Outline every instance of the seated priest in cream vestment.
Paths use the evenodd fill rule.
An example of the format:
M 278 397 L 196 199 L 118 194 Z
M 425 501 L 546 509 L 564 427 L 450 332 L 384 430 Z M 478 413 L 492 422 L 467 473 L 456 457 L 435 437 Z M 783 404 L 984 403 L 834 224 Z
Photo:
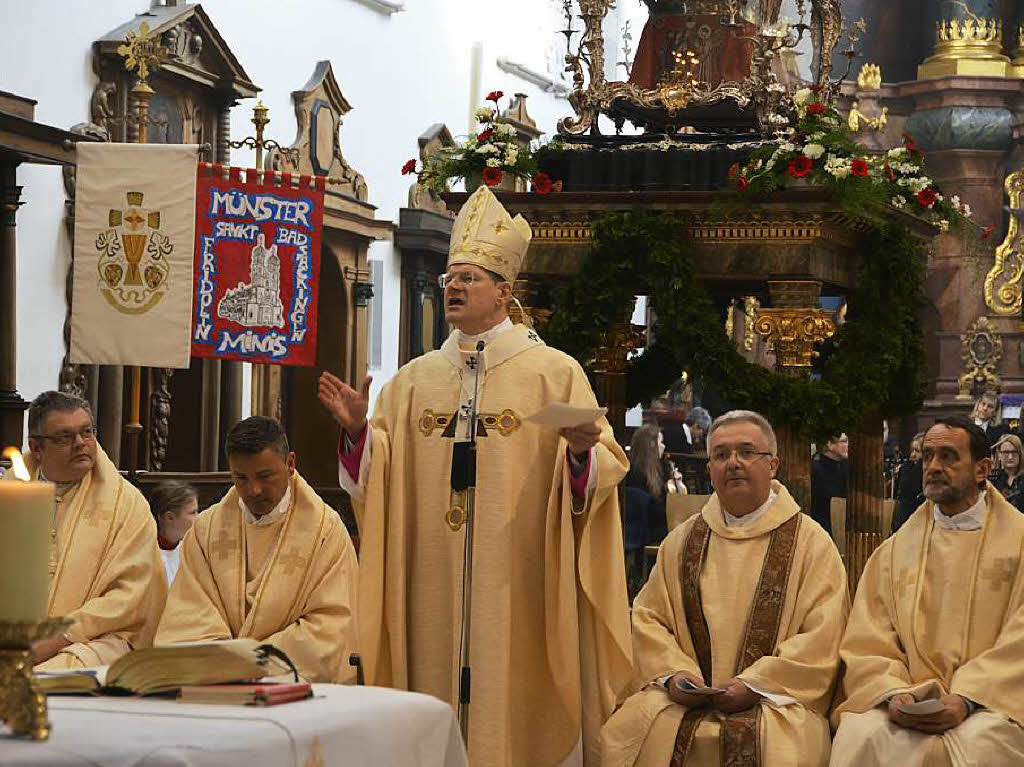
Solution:
M 506 310 L 532 233 L 521 215 L 513 219 L 485 186 L 470 196 L 454 224 L 447 273 L 443 278 L 446 319 L 456 328 L 441 348 L 409 362 L 381 392 L 372 419 L 367 423 L 369 379 L 358 392 L 327 373 L 321 378 L 320 397 L 342 428 L 340 481 L 352 496 L 361 533 L 360 649 L 369 683 L 429 693 L 456 705 L 459 697 L 465 493 L 453 491 L 452 465 L 458 466 L 469 436 L 476 398 L 477 469 L 470 655 L 469 758 L 473 765 L 543 766 L 594 762 L 599 728 L 630 680 L 629 628 L 622 537 L 616 489 L 628 466 L 606 420 L 588 412 L 583 422 L 560 429 L 524 420 L 552 402 L 594 410 L 598 403 L 578 362 L 549 346 L 528 326 L 511 324 Z
M 274 419 L 256 416 L 238 422 L 226 439 L 226 452 L 234 486 L 220 502 L 202 513 L 182 541 L 180 563 L 156 637 L 156 644 L 249 637 L 270 643 L 286 653 L 304 679 L 314 682 L 347 682 L 354 674 L 348 665 L 349 653 L 355 651 L 355 617 L 358 563 L 352 542 L 337 512 L 326 504 L 296 471 L 295 459 L 282 426 Z
M 839 667 L 838 648 L 849 609 L 847 579 L 841 559 L 829 535 L 801 510 L 783 485 L 773 479 L 779 463 L 776 438 L 769 422 L 753 411 L 732 411 L 716 419 L 708 433 L 709 470 L 715 493 L 699 513 L 674 530 L 663 542 L 650 578 L 635 600 L 632 613 L 634 657 L 643 688 L 627 700 L 604 727 L 601 738 L 603 767 L 632 766 L 668 767 L 733 765 L 783 767 L 829 764 L 830 733 L 827 716 Z
M 990 469 L 988 440 L 980 427 L 964 417 L 942 417 L 925 434 L 922 451 L 925 503 L 870 558 L 861 577 L 841 649 L 843 663 L 842 701 L 832 716 L 837 728 L 831 764 L 861 767 L 896 764 L 900 767 L 966 766 L 1005 767 L 1024 765 L 1024 569 L 1020 568 L 1024 541 L 1024 517 L 986 479 Z M 933 713 L 914 713 L 903 706 L 935 700 Z
M 37 668 L 52 670 L 109 664 L 130 650 L 150 646 L 168 593 L 164 571 L 157 547 L 156 526 L 143 495 L 121 476 L 98 443 L 90 404 L 77 396 L 51 391 L 39 395 L 30 405 L 28 419 L 30 453 L 25 460 L 36 479 L 55 483 L 57 501 L 51 526 L 49 569 L 50 580 L 48 614 L 70 618 L 74 624 L 60 637 L 37 641 L 32 648 Z

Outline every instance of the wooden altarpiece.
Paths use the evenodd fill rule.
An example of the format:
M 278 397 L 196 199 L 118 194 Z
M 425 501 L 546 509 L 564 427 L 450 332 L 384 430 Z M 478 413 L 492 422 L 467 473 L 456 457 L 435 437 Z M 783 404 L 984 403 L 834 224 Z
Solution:
M 73 132 L 106 141 L 132 142 L 138 139 L 137 106 L 130 94 L 135 81 L 117 50 L 129 31 L 136 31 L 144 21 L 167 50 L 160 67 L 148 80 L 155 91 L 149 108 L 148 143 L 195 143 L 207 146 L 206 159 L 229 164 L 230 110 L 240 99 L 253 98 L 258 91 L 200 4 L 187 5 L 170 0 L 166 4 L 154 7 L 104 35 L 93 44 L 93 68 L 98 77 L 89 105 L 89 121 L 74 126 Z M 193 359 L 189 370 L 145 369 L 143 376 L 141 421 L 143 426 L 139 469 L 185 472 L 215 471 L 224 464 L 221 447 L 225 432 L 241 417 L 242 363 Z M 66 354 L 60 377 L 60 388 L 87 397 L 97 413 L 100 442 L 115 463 L 120 464 L 125 436 L 122 429 L 128 383 L 121 366 L 72 366 Z M 74 174 L 72 168 L 65 173 L 68 227 L 73 230 L 74 202 Z M 69 266 L 64 339 L 68 348 L 71 302 L 71 270 Z

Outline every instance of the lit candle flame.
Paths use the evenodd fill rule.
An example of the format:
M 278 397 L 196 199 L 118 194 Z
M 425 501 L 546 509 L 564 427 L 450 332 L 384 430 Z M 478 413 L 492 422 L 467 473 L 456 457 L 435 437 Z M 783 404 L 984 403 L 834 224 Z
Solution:
M 16 479 L 27 482 L 30 481 L 31 477 L 23 459 L 21 452 L 17 448 L 9 447 L 3 451 L 2 456 L 9 459 L 12 463 L 12 470 Z

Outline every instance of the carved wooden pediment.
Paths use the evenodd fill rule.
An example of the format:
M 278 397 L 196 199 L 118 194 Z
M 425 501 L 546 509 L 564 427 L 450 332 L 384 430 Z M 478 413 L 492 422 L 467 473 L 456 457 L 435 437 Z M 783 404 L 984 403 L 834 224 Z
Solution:
M 418 138 L 419 152 L 419 157 L 422 166 L 438 152 L 443 149 L 454 146 L 454 140 L 450 131 L 445 124 L 437 123 L 432 125 Z M 437 193 L 424 185 L 417 182 L 412 185 L 409 190 L 408 207 L 412 209 L 427 210 L 454 219 L 454 214 L 449 211 L 447 206 Z
M 290 149 L 299 151 L 297 163 L 287 161 L 279 154 L 275 159 L 282 167 L 302 174 L 321 175 L 334 177 L 342 181 L 330 185 L 329 191 L 365 202 L 368 197 L 368 188 L 362 175 L 348 164 L 342 153 L 340 145 L 340 129 L 343 117 L 352 107 L 342 93 L 334 76 L 330 61 L 324 60 L 317 63 L 314 73 L 302 88 L 292 92 L 297 124 L 297 136 Z

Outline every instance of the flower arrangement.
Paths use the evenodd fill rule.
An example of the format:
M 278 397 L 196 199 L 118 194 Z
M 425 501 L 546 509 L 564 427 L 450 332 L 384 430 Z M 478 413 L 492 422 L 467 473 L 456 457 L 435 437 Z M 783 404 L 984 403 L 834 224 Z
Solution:
M 550 193 L 556 186 L 548 174 L 538 171 L 537 160 L 530 146 L 524 146 L 518 141 L 515 128 L 511 125 L 501 122 L 499 116 L 499 103 L 505 94 L 501 91 L 491 91 L 486 99 L 494 104 L 477 109 L 475 115 L 480 127 L 480 133 L 468 138 L 463 144 L 443 149 L 425 162 L 424 167 L 418 170 L 416 159 L 409 160 L 402 168 L 402 174 L 416 174 L 420 183 L 437 192 L 447 191 L 449 182 L 477 177 L 489 186 L 498 186 L 509 176 L 532 180 L 533 192 L 540 194 Z
M 824 186 L 851 205 L 873 203 L 888 205 L 925 219 L 944 232 L 955 226 L 968 223 L 978 229 L 983 238 L 991 234 L 991 227 L 983 229 L 972 221 L 970 206 L 955 195 L 947 198 L 924 172 L 924 157 L 911 135 L 903 134 L 903 146 L 891 149 L 881 155 L 870 154 L 846 133 L 841 115 L 823 98 L 824 88 L 820 84 L 793 93 L 788 113 L 775 123 L 782 124 L 775 141 L 755 151 L 745 166 L 734 164 L 728 174 L 740 193 L 762 195 L 793 184 L 794 180 Z

